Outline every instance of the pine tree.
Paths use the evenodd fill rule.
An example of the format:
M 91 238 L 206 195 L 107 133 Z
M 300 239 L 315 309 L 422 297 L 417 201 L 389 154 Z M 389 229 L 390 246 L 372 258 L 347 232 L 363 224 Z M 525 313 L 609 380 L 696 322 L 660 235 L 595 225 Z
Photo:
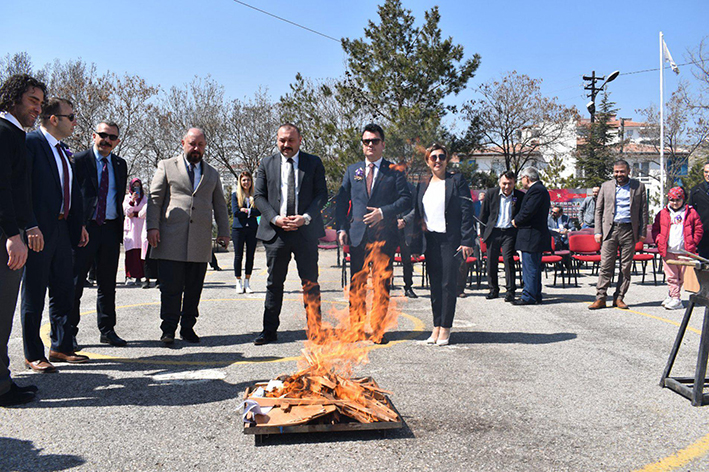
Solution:
M 600 185 L 611 178 L 612 171 L 612 165 L 617 156 L 616 145 L 612 144 L 613 138 L 612 128 L 609 123 L 612 118 L 619 111 L 615 107 L 615 103 L 610 101 L 608 94 L 604 92 L 599 111 L 595 117 L 595 121 L 582 131 L 582 141 L 577 150 L 577 169 L 581 170 L 581 176 L 578 180 L 579 186 L 588 188 Z

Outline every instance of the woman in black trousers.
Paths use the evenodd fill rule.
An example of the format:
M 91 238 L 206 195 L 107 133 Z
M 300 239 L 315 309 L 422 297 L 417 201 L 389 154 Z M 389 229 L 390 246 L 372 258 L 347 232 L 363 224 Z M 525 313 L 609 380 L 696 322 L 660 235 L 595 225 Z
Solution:
M 425 256 L 431 287 L 431 299 L 434 327 L 431 335 L 427 340 L 428 344 L 448 345 L 457 299 L 457 277 L 460 263 L 473 253 L 474 236 L 472 200 L 468 184 L 460 173 L 452 174 L 445 172 L 449 157 L 445 147 L 439 144 L 434 144 L 425 151 L 425 161 L 432 173 L 418 184 L 414 197 L 413 223 L 415 231 L 421 229 L 426 243 Z M 421 237 L 417 237 L 417 242 L 420 254 Z
M 253 192 L 253 183 L 252 174 L 244 170 L 240 175 L 236 191 L 232 193 L 231 199 L 233 216 L 232 233 L 232 238 L 234 246 L 234 268 L 236 279 L 236 293 L 253 293 L 250 284 L 256 246 L 256 234 L 258 226 L 257 217 L 261 214 L 254 205 Z M 241 278 L 244 244 L 246 248 L 246 257 L 244 282 Z

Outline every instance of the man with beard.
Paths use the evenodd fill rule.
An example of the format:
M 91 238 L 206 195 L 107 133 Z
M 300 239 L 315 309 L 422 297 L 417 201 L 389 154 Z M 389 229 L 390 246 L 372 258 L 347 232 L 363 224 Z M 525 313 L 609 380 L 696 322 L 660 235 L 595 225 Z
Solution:
M 176 330 L 179 323 L 181 339 L 191 343 L 199 343 L 200 339 L 194 330 L 207 265 L 212 255 L 212 212 L 217 223 L 218 231 L 217 242 L 226 248 L 230 240 L 227 208 L 219 173 L 203 160 L 206 144 L 204 132 L 197 128 L 190 128 L 181 141 L 183 153 L 173 158 L 160 161 L 151 184 L 146 221 L 148 243 L 153 247 L 150 258 L 157 259 L 161 294 L 161 304 L 160 313 L 162 334 L 160 340 L 167 345 L 174 343 Z
M 88 234 L 85 229 L 81 196 L 70 159 L 71 151 L 62 141 L 73 133 L 76 122 L 72 103 L 66 99 L 50 98 L 44 106 L 40 117 L 41 127 L 29 133 L 26 139 L 32 196 L 32 212 L 28 228 L 33 228 L 40 232 L 41 238 L 32 237 L 32 229 L 28 229 L 30 248 L 35 250 L 29 254 L 22 285 L 22 303 L 21 308 L 25 357 L 27 366 L 37 372 L 51 372 L 55 370 L 51 362 L 83 363 L 89 360 L 87 356 L 76 354 L 73 345 L 74 332 L 70 317 L 74 299 L 72 247 L 84 247 L 88 241 Z M 49 361 L 45 356 L 45 347 L 40 335 L 40 331 L 46 294 L 49 288 L 49 318 L 51 326 Z
M 95 259 L 96 265 L 97 299 L 96 303 L 98 328 L 100 332 L 100 342 L 120 347 L 128 344 L 115 333 L 116 317 L 115 299 L 116 295 L 116 278 L 123 235 L 124 215 L 122 205 L 127 185 L 127 165 L 125 160 L 111 152 L 120 141 L 118 124 L 108 121 L 101 121 L 92 136 L 94 144 L 90 149 L 76 154 L 74 168 L 77 183 L 81 191 L 85 224 L 89 237 L 89 242 L 86 246 L 74 248 L 74 305 L 72 309 L 71 322 L 73 327 L 74 349 L 78 350 L 76 339 L 80 317 L 80 303 L 87 275 Z
M 603 183 L 597 198 L 595 213 L 595 241 L 601 244 L 601 258 L 597 288 L 596 299 L 588 308 L 592 310 L 606 307 L 607 292 L 619 252 L 621 269 L 613 299 L 613 307 L 628 309 L 628 305 L 623 301 L 629 287 L 633 257 L 636 243 L 645 239 L 648 221 L 648 211 L 647 196 L 644 184 L 635 179 L 630 179 L 630 165 L 624 160 L 617 160 L 613 166 L 614 179 Z
M 31 203 L 28 185 L 26 137 L 24 128 L 32 127 L 41 112 L 47 86 L 26 74 L 17 74 L 8 78 L 0 87 L 0 181 L 0 406 L 7 407 L 26 403 L 34 399 L 37 386 L 18 387 L 11 379 L 9 368 L 8 345 L 23 270 L 28 254 L 28 249 L 23 238 L 25 229 L 30 217 L 30 207 Z M 38 240 L 37 250 L 42 249 L 40 232 L 34 232 Z
M 595 213 L 596 201 L 598 194 L 601 188 L 597 186 L 592 188 L 592 195 L 587 196 L 584 200 L 579 210 L 580 214 L 579 219 L 582 229 L 595 227 Z
M 691 189 L 687 203 L 695 208 L 699 214 L 702 224 L 704 228 L 709 228 L 709 161 L 703 167 L 703 175 L 704 181 L 698 184 Z M 709 259 L 709 229 L 704 234 L 697 248 L 699 256 Z
M 277 145 L 279 152 L 262 160 L 257 175 L 254 191 L 255 205 L 262 214 L 256 237 L 263 241 L 266 252 L 268 271 L 267 289 L 263 319 L 263 330 L 254 341 L 254 345 L 262 345 L 276 341 L 283 298 L 283 289 L 291 254 L 294 255 L 302 285 L 306 313 L 307 335 L 311 340 L 316 337 L 321 321 L 317 239 L 325 235 L 321 210 L 327 199 L 327 190 L 324 167 L 319 157 L 300 151 L 302 139 L 298 128 L 294 124 L 286 123 L 279 127 L 277 134 Z

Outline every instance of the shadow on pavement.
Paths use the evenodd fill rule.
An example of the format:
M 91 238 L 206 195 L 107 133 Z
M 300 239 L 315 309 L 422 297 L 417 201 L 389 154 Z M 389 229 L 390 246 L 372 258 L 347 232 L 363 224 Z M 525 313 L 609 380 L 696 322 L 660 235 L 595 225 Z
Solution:
M 514 332 L 490 332 L 468 331 L 453 331 L 451 334 L 452 344 L 547 344 L 568 341 L 577 338 L 577 333 L 536 333 Z M 387 337 L 391 340 L 414 339 L 418 341 L 424 340 L 430 335 L 429 331 L 421 332 L 415 331 L 396 331 L 387 333 Z
M 79 466 L 86 462 L 82 457 L 73 455 L 52 454 L 42 455 L 42 449 L 38 449 L 33 445 L 32 441 L 21 440 L 12 438 L 0 437 L 0 454 L 1 462 L 0 466 L 3 471 L 17 471 L 48 472 L 65 470 Z

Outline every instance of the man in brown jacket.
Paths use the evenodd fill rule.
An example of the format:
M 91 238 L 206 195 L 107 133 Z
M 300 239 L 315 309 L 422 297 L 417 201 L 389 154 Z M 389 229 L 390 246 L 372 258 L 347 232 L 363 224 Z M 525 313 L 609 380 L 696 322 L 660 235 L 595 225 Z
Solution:
M 217 242 L 226 248 L 229 242 L 229 229 L 227 208 L 219 174 L 215 169 L 202 160 L 206 146 L 206 140 L 202 129 L 190 128 L 182 139 L 183 154 L 173 158 L 160 161 L 151 185 L 147 214 L 147 240 L 153 248 L 150 258 L 157 259 L 161 294 L 161 341 L 166 344 L 173 344 L 177 325 L 181 326 L 180 335 L 186 342 L 199 343 L 199 337 L 194 331 L 207 263 L 212 259 L 212 212 L 217 223 L 218 231 Z
M 648 209 L 647 196 L 644 184 L 635 179 L 630 179 L 630 165 L 624 160 L 617 160 L 613 167 L 613 180 L 603 183 L 597 198 L 595 213 L 595 239 L 601 245 L 601 259 L 597 289 L 596 300 L 588 308 L 594 310 L 606 307 L 607 290 L 610 284 L 618 255 L 620 251 L 621 269 L 613 299 L 613 306 L 626 310 L 629 306 L 623 301 L 629 287 L 632 262 L 635 251 L 635 243 L 645 239 L 648 221 Z

